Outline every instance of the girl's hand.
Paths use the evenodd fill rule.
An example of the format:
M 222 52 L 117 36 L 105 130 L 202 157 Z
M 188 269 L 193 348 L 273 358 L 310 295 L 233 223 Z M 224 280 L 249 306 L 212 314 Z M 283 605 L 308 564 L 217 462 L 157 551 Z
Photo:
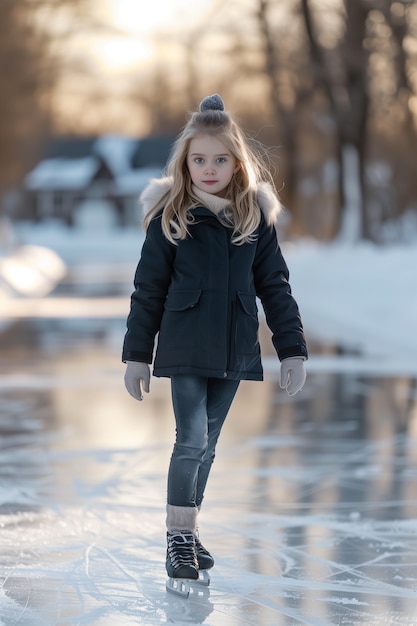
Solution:
M 134 398 L 140 401 L 143 400 L 143 391 L 149 394 L 150 384 L 150 368 L 147 363 L 127 361 L 127 366 L 124 378 L 125 386 L 130 395 Z
M 304 366 L 304 357 L 290 357 L 283 360 L 281 364 L 281 370 L 280 385 L 282 389 L 285 389 L 290 396 L 294 395 L 301 390 L 304 385 L 306 378 L 306 372 Z

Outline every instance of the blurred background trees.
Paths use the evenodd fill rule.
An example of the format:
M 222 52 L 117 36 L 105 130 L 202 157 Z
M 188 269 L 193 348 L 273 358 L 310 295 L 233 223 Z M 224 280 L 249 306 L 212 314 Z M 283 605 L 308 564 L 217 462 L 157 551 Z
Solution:
M 38 30 L 33 28 L 26 3 L 18 3 L 11 0 L 1 0 L 0 39 L 0 78 L 2 89 L 2 96 L 0 100 L 0 164 L 2 185 L 17 183 L 24 167 L 22 156 L 38 131 L 46 121 L 46 117 L 42 114 L 40 103 L 42 87 L 41 83 L 46 77 L 43 72 L 42 59 L 46 44 Z
M 384 241 L 403 238 L 417 213 L 416 94 L 417 0 L 236 0 L 207 2 L 199 20 L 191 24 L 179 21 L 151 33 L 153 54 L 147 62 L 106 78 L 87 52 L 88 45 L 74 47 L 70 42 L 84 34 L 84 41 L 110 33 L 125 36 L 98 8 L 101 0 L 0 0 L 2 11 L 0 27 L 0 74 L 3 96 L 0 100 L 0 187 L 15 185 L 35 157 L 37 146 L 50 133 L 99 134 L 113 132 L 139 135 L 176 133 L 184 122 L 184 111 L 195 109 L 203 95 L 217 91 L 250 134 L 268 146 L 275 169 L 276 183 L 291 216 L 289 233 L 327 239 L 338 237 Z
M 60 114 L 53 109 L 52 102 L 54 89 L 61 73 L 66 71 L 65 42 L 72 34 L 73 22 L 77 20 L 85 25 L 89 23 L 88 0 L 0 0 L 1 17 L 0 24 L 0 79 L 2 95 L 0 99 L 0 189 L 18 183 L 22 175 L 36 157 L 38 141 L 53 127 L 55 117 Z

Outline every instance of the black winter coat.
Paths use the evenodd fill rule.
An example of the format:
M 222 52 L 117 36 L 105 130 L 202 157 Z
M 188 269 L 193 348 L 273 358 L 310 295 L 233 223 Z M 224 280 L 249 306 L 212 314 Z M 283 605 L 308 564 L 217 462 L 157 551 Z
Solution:
M 258 336 L 257 296 L 261 300 L 279 359 L 295 356 L 307 357 L 307 350 L 298 308 L 288 282 L 288 270 L 279 247 L 275 228 L 268 225 L 263 214 L 255 242 L 238 246 L 231 243 L 231 230 L 222 225 L 213 212 L 202 206 L 192 210 L 196 221 L 189 227 L 189 235 L 175 246 L 166 239 L 161 229 L 161 214 L 155 217 L 149 225 L 135 277 L 135 290 L 132 296 L 122 357 L 123 361 L 138 361 L 152 363 L 155 338 L 159 331 L 153 374 L 159 377 L 187 374 L 235 379 L 262 380 L 263 374 Z

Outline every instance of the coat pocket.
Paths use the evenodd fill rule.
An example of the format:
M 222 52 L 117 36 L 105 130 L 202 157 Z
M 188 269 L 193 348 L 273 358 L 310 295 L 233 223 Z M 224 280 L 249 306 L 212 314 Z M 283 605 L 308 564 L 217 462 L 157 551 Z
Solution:
M 235 334 L 235 348 L 237 354 L 259 354 L 259 348 L 258 331 L 259 327 L 258 314 L 258 310 L 256 302 L 256 295 L 251 293 L 238 292 L 237 295 L 238 304 L 237 308 Z
M 197 305 L 201 295 L 201 290 L 172 290 L 168 295 L 165 302 L 165 309 L 168 311 L 184 311 L 192 308 Z
M 184 349 L 188 350 L 198 345 L 200 336 L 200 328 L 201 306 L 198 307 L 201 296 L 201 290 L 173 290 L 168 294 L 165 302 L 159 337 L 159 344 L 161 353 L 167 355 L 180 354 L 184 354 Z

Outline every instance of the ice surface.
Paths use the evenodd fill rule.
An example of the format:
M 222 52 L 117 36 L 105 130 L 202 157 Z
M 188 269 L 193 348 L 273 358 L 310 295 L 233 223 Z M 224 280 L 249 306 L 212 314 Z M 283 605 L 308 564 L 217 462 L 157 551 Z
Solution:
M 2 355 L 1 369 L 6 381 L 1 392 L 0 521 L 2 539 L 0 613 L 4 625 L 83 624 L 209 624 L 213 626 L 256 625 L 412 625 L 417 621 L 417 445 L 415 382 L 409 378 L 378 378 L 368 374 L 311 372 L 304 394 L 291 400 L 279 388 L 271 368 L 265 383 L 243 383 L 223 433 L 201 517 L 199 534 L 216 559 L 209 587 L 185 600 L 166 593 L 164 517 L 165 483 L 173 430 L 168 381 L 154 379 L 150 396 L 139 405 L 125 393 L 109 320 L 95 320 L 95 337 L 86 321 L 75 328 L 67 319 L 56 322 L 58 328 L 31 322 L 31 333 L 36 332 L 38 348 L 24 348 L 18 338 Z M 58 344 L 51 341 L 50 333 L 61 338 Z M 123 320 L 117 322 L 121 334 Z

